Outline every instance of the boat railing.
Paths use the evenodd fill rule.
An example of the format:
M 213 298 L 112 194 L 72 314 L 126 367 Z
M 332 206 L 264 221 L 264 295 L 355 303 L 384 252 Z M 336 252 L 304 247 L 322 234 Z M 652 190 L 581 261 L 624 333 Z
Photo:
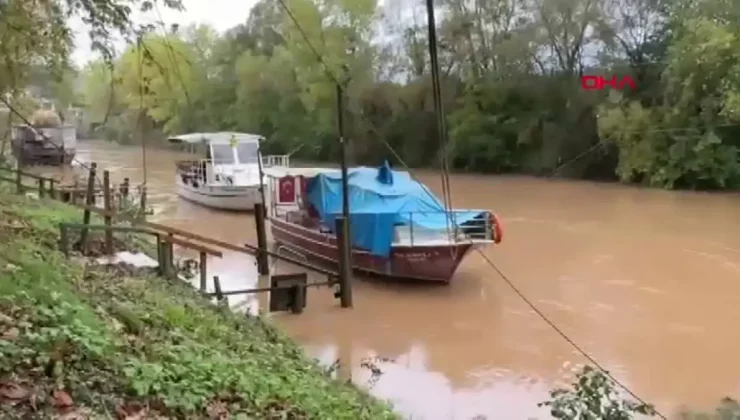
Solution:
M 175 162 L 177 172 L 182 175 L 191 176 L 198 178 L 205 181 L 208 181 L 208 176 L 210 171 L 212 177 L 214 177 L 218 182 L 218 177 L 224 175 L 220 170 L 219 166 L 219 162 L 212 159 L 200 159 L 196 160 L 184 160 Z
M 482 211 L 480 216 L 461 224 L 456 215 L 470 214 L 470 210 L 448 211 L 410 212 L 403 214 L 408 222 L 396 228 L 397 242 L 412 245 L 419 245 L 437 242 L 453 243 L 467 241 L 493 241 L 494 237 L 491 213 L 487 211 Z M 443 221 L 446 214 L 448 221 L 443 228 L 430 228 L 425 226 L 424 219 L 430 217 L 441 218 Z
M 262 157 L 262 167 L 290 167 L 290 155 L 269 155 Z

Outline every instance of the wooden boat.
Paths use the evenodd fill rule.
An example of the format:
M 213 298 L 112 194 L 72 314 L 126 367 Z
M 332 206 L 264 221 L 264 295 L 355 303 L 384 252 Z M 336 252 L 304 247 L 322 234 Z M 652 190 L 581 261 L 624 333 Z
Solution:
M 503 229 L 496 215 L 486 210 L 447 210 L 428 188 L 414 180 L 407 172 L 392 171 L 387 164 L 380 168 L 359 167 L 349 170 L 350 221 L 353 270 L 360 272 L 385 277 L 449 283 L 462 260 L 474 249 L 501 242 Z M 310 260 L 335 269 L 338 265 L 338 249 L 333 222 L 341 215 L 341 171 L 321 168 L 295 168 L 273 167 L 264 169 L 266 177 L 266 202 L 270 232 L 279 252 L 283 247 Z
M 183 199 L 216 209 L 240 211 L 252 211 L 256 202 L 261 202 L 260 185 L 260 164 L 269 167 L 276 165 L 289 167 L 289 159 L 288 155 L 262 157 L 258 147 L 262 137 L 254 134 L 230 132 L 215 132 L 211 133 L 192 133 L 170 137 L 168 140 L 173 143 L 186 143 L 198 146 L 205 150 L 205 159 L 182 161 L 176 162 L 176 193 Z
M 22 124 L 12 126 L 11 139 L 13 155 L 20 162 L 24 164 L 65 165 L 72 163 L 76 153 L 76 127 L 69 125 L 61 125 L 53 127 L 41 127 Z

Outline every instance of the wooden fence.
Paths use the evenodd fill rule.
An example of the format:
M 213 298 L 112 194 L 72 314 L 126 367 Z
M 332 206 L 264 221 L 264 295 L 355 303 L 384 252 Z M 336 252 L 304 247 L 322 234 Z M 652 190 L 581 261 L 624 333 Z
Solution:
M 102 188 L 96 188 L 97 164 L 93 162 L 90 166 L 86 187 L 82 190 L 76 186 L 62 186 L 58 180 L 0 166 L 0 180 L 16 183 L 16 193 L 24 193 L 30 190 L 36 190 L 40 199 L 47 198 L 60 200 L 83 209 L 82 223 L 61 223 L 60 228 L 60 249 L 66 255 L 70 255 L 70 231 L 80 231 L 79 249 L 83 255 L 88 255 L 89 231 L 103 231 L 105 235 L 104 250 L 107 255 L 115 255 L 113 232 L 124 232 L 147 235 L 154 238 L 157 248 L 157 258 L 159 274 L 171 278 L 178 275 L 174 262 L 174 245 L 199 252 L 199 290 L 221 302 L 231 295 L 270 292 L 270 311 L 281 311 L 290 310 L 295 313 L 301 313 L 306 304 L 306 289 L 310 287 L 329 286 L 339 286 L 334 296 L 341 299 L 341 307 L 351 307 L 351 283 L 337 272 L 276 252 L 268 251 L 265 224 L 265 211 L 261 203 L 255 206 L 255 218 L 258 240 L 257 246 L 246 244 L 240 246 L 194 233 L 145 220 L 146 189 L 142 189 L 140 214 L 136 217 L 118 211 L 122 205 L 114 202 L 109 170 L 103 170 Z M 207 293 L 207 256 L 222 258 L 224 253 L 214 247 L 234 252 L 244 253 L 256 257 L 259 274 L 270 276 L 269 258 L 283 261 L 326 276 L 328 281 L 308 283 L 306 272 L 271 276 L 270 287 L 222 291 L 218 275 L 213 277 L 215 293 Z M 125 180 L 118 188 L 119 199 L 128 197 L 129 182 Z M 104 225 L 91 224 L 92 213 L 103 217 Z M 103 208 L 97 207 L 95 199 L 102 195 Z M 114 221 L 130 223 L 128 226 L 113 225 Z M 23 182 L 28 178 L 32 179 L 34 186 Z M 3 173 L 12 175 L 7 178 Z

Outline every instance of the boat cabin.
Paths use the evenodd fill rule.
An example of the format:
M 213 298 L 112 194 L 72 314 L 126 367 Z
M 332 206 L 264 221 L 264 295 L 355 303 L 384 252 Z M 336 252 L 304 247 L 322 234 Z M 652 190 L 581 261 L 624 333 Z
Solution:
M 315 218 L 319 216 L 308 201 L 307 194 L 308 181 L 320 173 L 324 173 L 331 170 L 324 168 L 299 168 L 277 166 L 273 167 L 264 167 L 265 176 L 267 196 L 266 195 L 268 217 L 295 218 L 297 214 L 305 212 L 310 217 Z M 335 171 L 339 174 L 339 169 Z
M 196 133 L 174 136 L 167 139 L 172 143 L 181 143 L 198 146 L 198 148 L 205 151 L 205 155 L 203 159 L 177 162 L 177 170 L 184 183 L 231 186 L 256 186 L 260 184 L 260 166 L 289 166 L 289 156 L 283 155 L 263 157 L 260 152 L 260 142 L 265 138 L 254 134 L 230 132 L 218 132 L 214 133 Z

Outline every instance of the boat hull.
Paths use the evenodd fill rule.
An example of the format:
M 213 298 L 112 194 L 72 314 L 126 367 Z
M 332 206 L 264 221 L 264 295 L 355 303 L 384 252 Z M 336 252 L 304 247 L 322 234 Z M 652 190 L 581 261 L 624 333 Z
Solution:
M 178 196 L 188 201 L 192 202 L 215 209 L 235 211 L 253 211 L 255 204 L 261 201 L 258 186 L 251 187 L 201 186 L 197 187 L 183 183 L 178 175 L 176 183 L 176 192 Z
M 373 255 L 366 251 L 358 249 L 352 249 L 353 271 L 389 278 L 413 280 L 429 282 L 449 283 L 462 260 L 475 246 L 471 243 L 455 243 L 457 244 L 398 246 L 393 247 L 389 259 Z M 272 239 L 279 246 L 284 246 L 327 268 L 337 269 L 339 255 L 336 238 L 333 234 L 327 234 L 276 218 L 269 219 Z
M 52 166 L 67 165 L 73 161 L 76 153 L 76 131 L 74 127 L 68 126 L 49 128 L 34 128 L 22 125 L 12 127 L 12 151 L 15 158 L 24 165 L 48 165 Z
M 31 145 L 20 146 L 14 144 L 13 151 L 14 158 L 25 165 L 39 165 L 54 166 L 69 165 L 74 160 L 75 154 L 75 150 L 38 147 Z

